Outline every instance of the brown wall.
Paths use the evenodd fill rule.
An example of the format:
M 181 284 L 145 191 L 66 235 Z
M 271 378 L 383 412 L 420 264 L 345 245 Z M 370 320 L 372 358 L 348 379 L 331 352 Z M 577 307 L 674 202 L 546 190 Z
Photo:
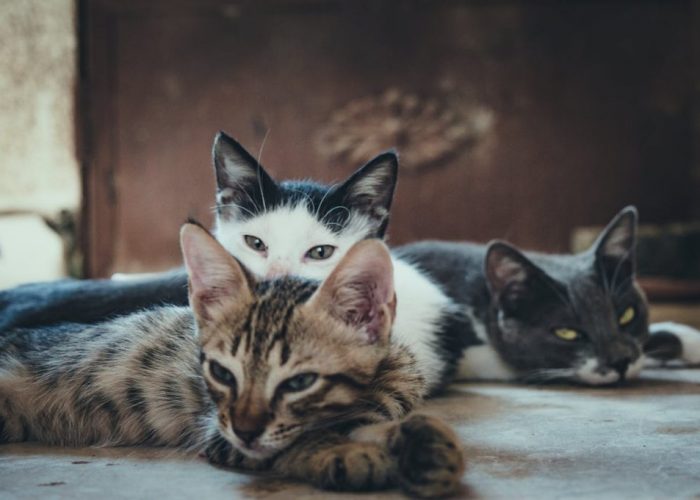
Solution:
M 624 204 L 637 204 L 645 222 L 684 220 L 700 215 L 697 170 L 693 163 L 696 141 L 693 34 L 698 27 L 695 1 L 586 1 L 552 2 L 274 0 L 265 2 L 92 0 L 82 5 L 84 125 L 84 161 L 86 168 L 86 248 L 90 275 L 159 269 L 178 264 L 177 227 L 190 214 L 209 222 L 214 186 L 208 153 L 215 130 L 223 129 L 239 138 L 253 153 L 262 150 L 262 163 L 277 177 L 311 177 L 328 181 L 343 177 L 380 150 L 397 145 L 403 157 L 390 235 L 394 244 L 427 237 L 479 240 L 501 237 L 532 248 L 566 250 L 573 226 L 605 223 Z

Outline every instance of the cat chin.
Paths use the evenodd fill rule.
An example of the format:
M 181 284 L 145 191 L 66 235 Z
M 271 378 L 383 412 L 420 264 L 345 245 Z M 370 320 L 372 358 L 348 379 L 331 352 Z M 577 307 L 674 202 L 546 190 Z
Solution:
M 575 373 L 573 379 L 577 382 L 588 385 L 597 386 L 601 386 L 614 384 L 620 382 L 620 376 L 615 370 L 610 370 L 604 373 L 600 373 L 598 360 L 590 357 Z M 640 356 L 637 360 L 628 367 L 625 373 L 625 380 L 637 378 L 645 363 L 644 357 Z

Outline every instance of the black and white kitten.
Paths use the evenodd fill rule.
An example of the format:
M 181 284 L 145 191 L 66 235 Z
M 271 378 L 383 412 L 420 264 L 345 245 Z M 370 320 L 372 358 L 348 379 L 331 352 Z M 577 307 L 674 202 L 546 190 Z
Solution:
M 390 209 L 397 178 L 398 159 L 396 153 L 390 151 L 377 156 L 343 182 L 331 187 L 311 181 L 274 181 L 257 160 L 233 139 L 221 131 L 215 138 L 213 146 L 213 160 L 217 186 L 216 235 L 228 250 L 260 278 L 282 275 L 294 275 L 311 279 L 323 279 L 355 242 L 369 238 L 383 238 L 389 221 Z M 82 322 L 96 322 L 112 316 L 128 313 L 160 303 L 183 305 L 187 303 L 185 270 L 180 270 L 145 279 L 130 281 L 101 280 L 65 281 L 31 284 L 0 292 L 0 331 L 20 326 L 29 327 L 65 321 Z
M 638 375 L 645 362 L 645 349 L 648 356 L 665 359 L 679 358 L 688 363 L 700 363 L 700 332 L 684 325 L 664 323 L 652 326 L 653 335 L 649 338 L 648 307 L 644 294 L 635 279 L 635 255 L 637 212 L 632 206 L 619 213 L 602 233 L 589 251 L 573 255 L 552 255 L 523 252 L 504 242 L 494 242 L 487 246 L 465 243 L 421 242 L 395 249 L 396 255 L 419 266 L 444 287 L 450 297 L 460 304 L 468 319 L 466 349 L 458 367 L 458 378 L 541 381 L 563 379 L 593 385 L 616 383 Z

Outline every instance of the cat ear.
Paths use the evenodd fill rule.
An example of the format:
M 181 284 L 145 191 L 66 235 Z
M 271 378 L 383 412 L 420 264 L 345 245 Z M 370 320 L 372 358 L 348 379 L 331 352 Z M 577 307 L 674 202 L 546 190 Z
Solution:
M 221 131 L 215 136 L 212 153 L 217 185 L 217 213 L 221 216 L 236 216 L 254 214 L 265 210 L 265 200 L 271 199 L 276 195 L 278 188 L 276 183 L 253 156 L 248 153 L 235 139 Z
M 488 245 L 485 261 L 485 272 L 489 288 L 494 299 L 510 314 L 516 314 L 527 311 L 543 300 L 547 300 L 559 293 L 566 293 L 562 286 L 531 261 L 516 248 L 504 242 L 496 241 Z
M 632 206 L 628 206 L 618 213 L 615 217 L 602 232 L 593 246 L 596 266 L 608 284 L 619 283 L 631 283 L 634 277 L 636 264 L 636 256 L 637 226 L 638 214 L 636 208 Z
M 388 248 L 379 239 L 370 239 L 356 243 L 337 265 L 335 269 L 314 294 L 307 305 L 312 308 L 322 308 L 339 320 L 361 331 L 364 342 L 371 344 L 388 342 L 395 314 L 396 300 L 393 281 L 393 266 Z
M 248 299 L 252 299 L 251 284 L 251 278 L 234 257 L 229 254 L 207 230 L 195 223 L 187 223 L 181 228 L 180 239 L 183 256 L 188 275 L 189 302 L 198 320 L 210 320 L 215 318 L 225 309 L 227 304 L 232 302 L 243 303 Z
M 382 239 L 388 225 L 390 209 L 397 180 L 398 168 L 398 155 L 392 150 L 379 155 L 355 172 L 341 185 L 335 189 L 335 196 L 339 198 L 339 203 L 349 209 L 363 213 L 371 220 L 375 228 L 373 236 Z

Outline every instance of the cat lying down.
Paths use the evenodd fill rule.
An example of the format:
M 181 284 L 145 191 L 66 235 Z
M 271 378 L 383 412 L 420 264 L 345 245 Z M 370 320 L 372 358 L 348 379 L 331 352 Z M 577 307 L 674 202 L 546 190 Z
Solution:
M 94 325 L 65 324 L 51 329 L 17 329 L 0 338 L 0 443 L 33 440 L 70 446 L 93 445 L 123 446 L 144 444 L 204 451 L 212 462 L 244 470 L 269 471 L 283 477 L 307 481 L 319 487 L 340 490 L 372 490 L 398 486 L 411 495 L 434 497 L 456 492 L 465 466 L 460 441 L 447 425 L 431 417 L 409 414 L 429 392 L 426 381 L 434 367 L 424 365 L 414 349 L 414 338 L 407 338 L 392 328 L 396 311 L 392 261 L 387 247 L 380 240 L 366 240 L 354 245 L 320 286 L 317 282 L 289 277 L 258 281 L 204 229 L 194 224 L 186 224 L 180 236 L 188 274 L 190 307 L 162 306 Z
M 666 323 L 648 326 L 646 301 L 635 281 L 636 210 L 629 208 L 619 214 L 590 251 L 575 255 L 551 255 L 527 253 L 499 241 L 489 246 L 464 243 L 420 242 L 396 249 L 392 255 L 396 286 L 399 291 L 396 324 L 406 335 L 415 335 L 416 355 L 434 368 L 428 372 L 428 385 L 435 391 L 446 378 L 516 380 L 539 382 L 555 379 L 594 385 L 615 383 L 637 376 L 645 361 L 641 354 L 666 362 L 676 360 L 691 364 L 700 363 L 700 332 L 687 326 Z M 235 140 L 220 132 L 214 141 L 213 160 L 216 179 L 216 236 L 223 246 L 259 278 L 290 274 L 322 280 L 356 241 L 385 235 L 396 181 L 398 160 L 394 152 L 380 154 L 341 183 L 329 187 L 309 181 L 277 181 Z M 39 326 L 63 321 L 94 322 L 161 304 L 186 305 L 186 274 L 183 270 L 135 281 L 92 280 L 28 285 L 0 292 L 0 334 L 15 326 Z

